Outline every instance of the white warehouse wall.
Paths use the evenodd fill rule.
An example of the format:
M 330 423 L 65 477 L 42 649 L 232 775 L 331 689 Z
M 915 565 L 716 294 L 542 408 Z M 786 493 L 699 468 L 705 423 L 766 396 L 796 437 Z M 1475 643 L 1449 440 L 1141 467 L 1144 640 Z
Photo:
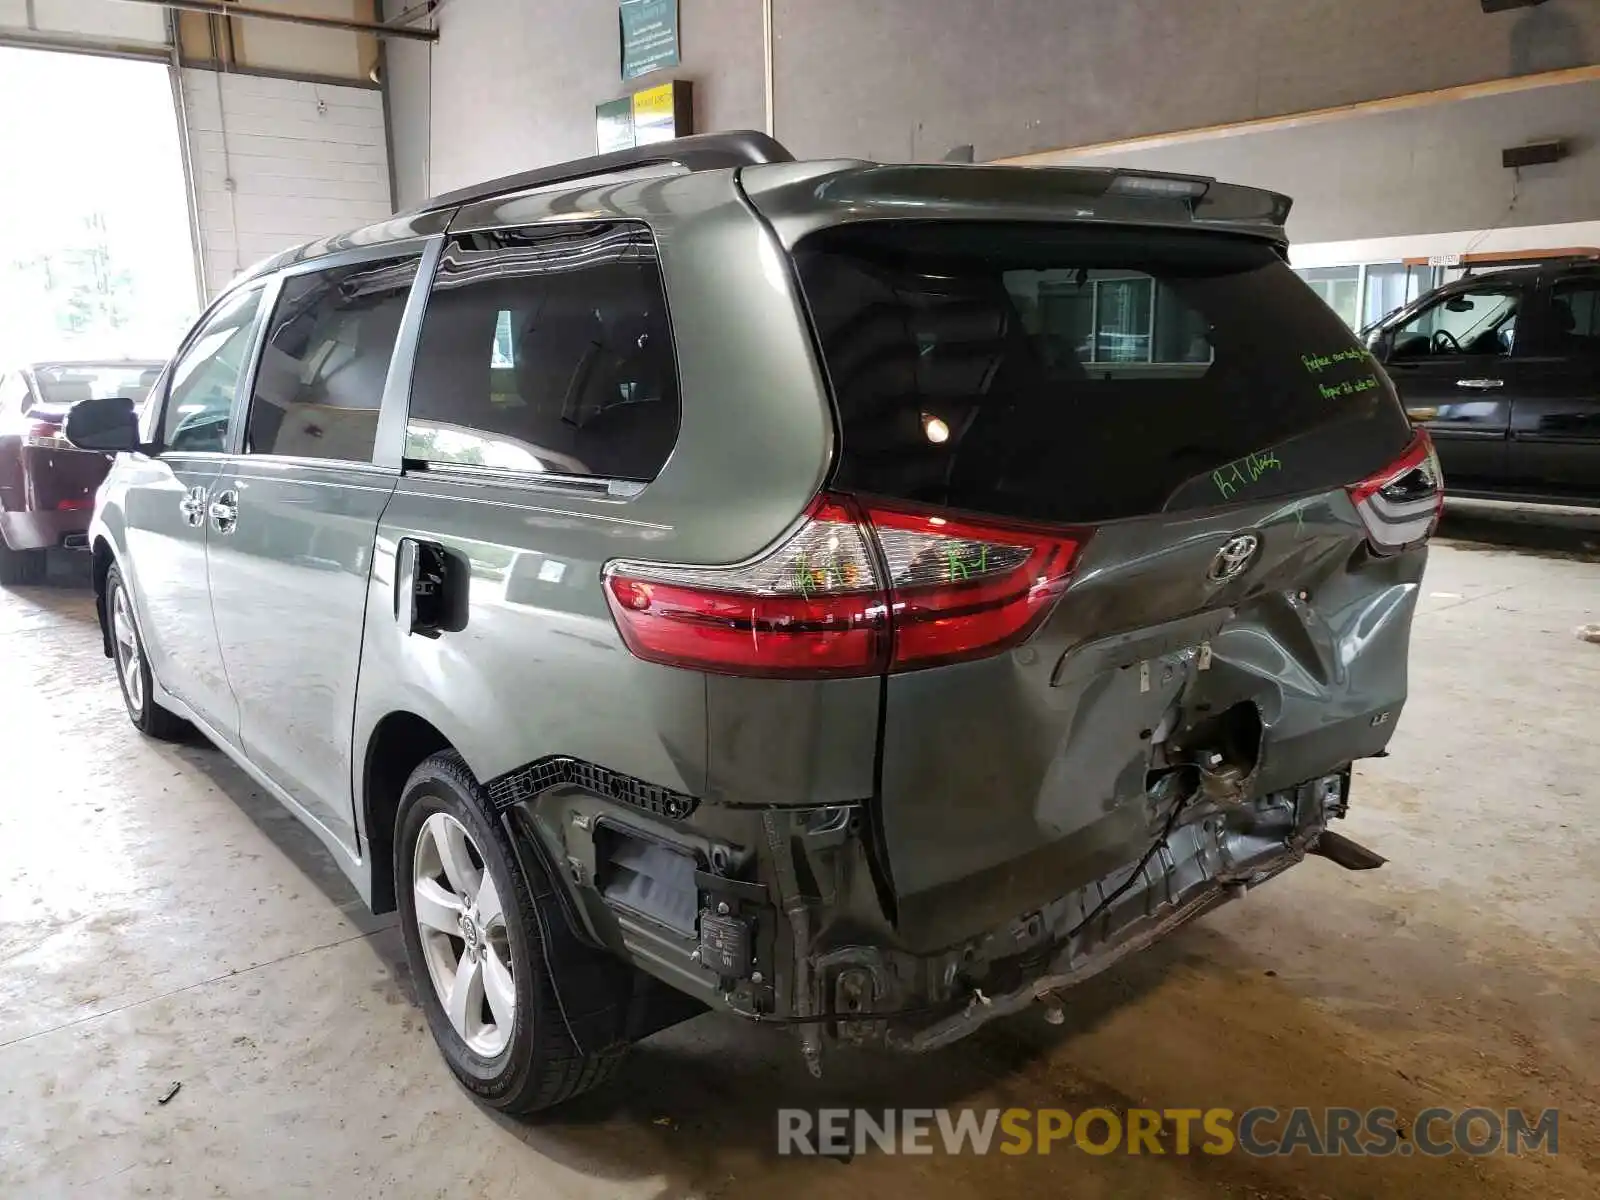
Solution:
M 205 282 L 209 299 L 245 268 L 288 247 L 385 218 L 392 213 L 381 93 L 372 89 L 185 68 L 182 79 L 192 152 Z
M 1288 227 L 1293 243 L 1317 243 L 1465 231 L 1441 254 L 1486 248 L 1478 243 L 1489 233 L 1520 227 L 1555 225 L 1600 217 L 1600 80 L 1587 80 L 1391 111 L 1361 113 L 1298 128 L 1268 128 L 1150 148 L 1127 147 L 1059 153 L 1050 160 L 1200 174 L 1282 191 L 1295 199 Z M 1569 154 L 1562 161 L 1514 172 L 1502 167 L 1501 150 L 1543 140 L 1564 140 Z

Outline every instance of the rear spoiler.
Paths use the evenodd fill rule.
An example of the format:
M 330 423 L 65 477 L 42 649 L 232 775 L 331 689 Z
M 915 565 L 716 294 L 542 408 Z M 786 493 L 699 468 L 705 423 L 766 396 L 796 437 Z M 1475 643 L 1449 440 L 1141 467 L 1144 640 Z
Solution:
M 1267 190 L 1219 182 L 1209 177 L 1092 167 L 1031 167 L 953 164 L 895 165 L 840 160 L 829 162 L 777 163 L 742 167 L 738 179 L 752 202 L 770 219 L 782 217 L 780 233 L 790 244 L 815 227 L 849 221 L 915 217 L 981 219 L 1075 220 L 1226 229 L 1287 244 L 1285 227 L 1292 205 L 1291 197 Z

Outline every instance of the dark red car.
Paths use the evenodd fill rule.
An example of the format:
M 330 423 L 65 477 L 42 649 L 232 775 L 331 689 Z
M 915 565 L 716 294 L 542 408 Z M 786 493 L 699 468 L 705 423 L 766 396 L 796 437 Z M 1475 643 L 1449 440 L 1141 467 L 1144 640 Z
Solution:
M 47 548 L 81 545 L 92 515 L 96 491 L 110 466 L 107 455 L 75 449 L 63 438 L 62 427 L 68 410 L 75 402 L 96 397 L 127 396 L 141 406 L 162 369 L 160 361 L 102 361 L 38 362 L 0 375 L 0 585 L 28 584 L 43 579 Z

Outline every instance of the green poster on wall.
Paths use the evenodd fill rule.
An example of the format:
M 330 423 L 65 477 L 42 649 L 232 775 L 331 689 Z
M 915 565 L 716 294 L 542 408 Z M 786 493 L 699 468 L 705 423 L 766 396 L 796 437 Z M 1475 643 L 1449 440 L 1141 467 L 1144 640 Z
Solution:
M 602 153 L 631 148 L 636 146 L 632 98 L 626 97 L 596 105 L 597 152 Z
M 678 18 L 677 0 L 620 0 L 619 11 L 622 79 L 626 81 L 660 68 L 675 66 L 679 63 Z

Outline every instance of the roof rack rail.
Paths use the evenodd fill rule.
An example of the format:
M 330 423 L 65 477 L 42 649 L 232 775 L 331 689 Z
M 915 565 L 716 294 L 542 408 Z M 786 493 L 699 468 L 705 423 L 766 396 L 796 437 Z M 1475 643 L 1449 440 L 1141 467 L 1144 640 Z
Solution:
M 748 130 L 694 135 L 556 164 L 503 177 L 433 197 L 404 215 L 410 216 L 447 209 L 527 189 L 612 174 L 646 166 L 678 165 L 691 172 L 795 160 L 787 148 L 765 133 Z

